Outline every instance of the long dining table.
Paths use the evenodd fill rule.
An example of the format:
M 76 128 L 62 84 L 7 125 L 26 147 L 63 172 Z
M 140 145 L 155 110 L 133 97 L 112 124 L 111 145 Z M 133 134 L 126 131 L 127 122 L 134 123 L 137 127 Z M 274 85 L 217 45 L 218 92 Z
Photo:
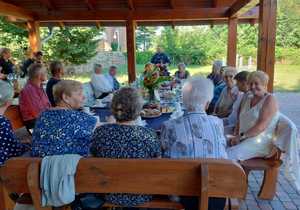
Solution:
M 146 127 L 153 129 L 157 131 L 160 131 L 160 129 L 163 123 L 164 122 L 170 119 L 171 113 L 162 113 L 159 117 L 149 118 L 143 118 L 141 119 L 146 121 Z M 90 107 L 91 111 L 97 116 L 99 116 L 101 122 L 106 122 L 106 118 L 112 115 L 110 108 L 106 107 L 102 108 L 98 107 Z

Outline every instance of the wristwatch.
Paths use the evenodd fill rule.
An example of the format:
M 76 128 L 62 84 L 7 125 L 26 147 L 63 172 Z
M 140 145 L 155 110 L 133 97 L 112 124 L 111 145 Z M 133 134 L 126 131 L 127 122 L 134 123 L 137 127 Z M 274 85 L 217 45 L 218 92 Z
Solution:
M 240 140 L 247 138 L 246 137 L 245 133 L 244 132 L 240 133 L 239 137 L 240 135 Z

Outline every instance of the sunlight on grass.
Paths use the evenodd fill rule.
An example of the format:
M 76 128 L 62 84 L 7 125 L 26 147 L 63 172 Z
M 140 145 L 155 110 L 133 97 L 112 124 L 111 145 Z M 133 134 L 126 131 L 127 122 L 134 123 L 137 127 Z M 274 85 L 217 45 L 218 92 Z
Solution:
M 279 91 L 298 92 L 300 91 L 300 65 L 295 65 L 277 64 L 275 68 L 275 76 L 274 83 L 275 91 Z M 187 69 L 191 75 L 200 75 L 205 76 L 209 74 L 211 70 L 211 66 L 200 66 L 192 65 L 187 67 Z M 121 83 L 126 84 L 128 79 L 127 74 L 127 65 L 123 65 L 118 67 L 118 79 Z M 87 73 L 79 75 L 70 76 L 66 78 L 71 79 L 77 80 L 83 82 L 89 82 L 90 80 L 91 73 Z M 138 64 L 137 67 L 137 74 L 143 72 L 144 65 Z M 173 76 L 177 68 L 176 66 L 171 66 L 169 70 Z M 106 73 L 108 69 L 104 69 L 104 73 Z

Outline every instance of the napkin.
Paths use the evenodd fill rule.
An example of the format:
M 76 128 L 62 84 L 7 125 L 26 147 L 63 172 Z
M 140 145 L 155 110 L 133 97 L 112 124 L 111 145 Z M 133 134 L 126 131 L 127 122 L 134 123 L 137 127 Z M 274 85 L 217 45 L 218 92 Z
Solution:
M 142 120 L 140 116 L 135 120 L 135 125 L 143 126 L 147 126 L 145 125 L 147 124 L 145 120 Z

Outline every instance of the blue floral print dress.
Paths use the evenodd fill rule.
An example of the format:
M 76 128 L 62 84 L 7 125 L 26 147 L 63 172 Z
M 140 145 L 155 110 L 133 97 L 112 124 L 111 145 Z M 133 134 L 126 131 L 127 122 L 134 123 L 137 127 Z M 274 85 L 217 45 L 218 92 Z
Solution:
M 92 140 L 91 152 L 95 157 L 112 158 L 155 158 L 161 156 L 161 146 L 160 142 L 157 138 L 156 133 L 152 130 L 144 127 L 133 125 L 108 124 L 98 127 L 95 131 Z M 147 195 L 125 194 L 109 194 L 105 196 L 105 200 L 113 204 L 120 205 L 126 207 L 132 207 L 146 202 L 151 200 L 153 196 Z

